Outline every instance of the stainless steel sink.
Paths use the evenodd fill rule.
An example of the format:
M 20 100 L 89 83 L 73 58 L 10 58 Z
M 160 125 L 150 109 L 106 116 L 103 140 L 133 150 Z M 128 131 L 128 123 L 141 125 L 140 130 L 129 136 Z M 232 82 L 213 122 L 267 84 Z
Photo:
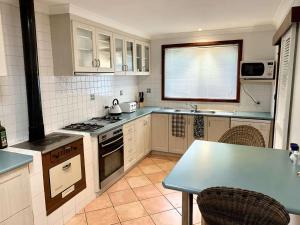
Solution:
M 190 112 L 195 113 L 200 113 L 209 114 L 213 114 L 216 112 L 212 110 L 190 110 Z

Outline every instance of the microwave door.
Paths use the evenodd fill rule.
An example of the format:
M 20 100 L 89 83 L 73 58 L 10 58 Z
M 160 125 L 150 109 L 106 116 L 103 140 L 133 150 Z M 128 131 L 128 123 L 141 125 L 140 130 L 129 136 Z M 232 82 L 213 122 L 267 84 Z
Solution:
M 265 71 L 265 67 L 263 63 L 243 63 L 242 66 L 241 71 L 242 77 L 252 77 L 263 76 Z

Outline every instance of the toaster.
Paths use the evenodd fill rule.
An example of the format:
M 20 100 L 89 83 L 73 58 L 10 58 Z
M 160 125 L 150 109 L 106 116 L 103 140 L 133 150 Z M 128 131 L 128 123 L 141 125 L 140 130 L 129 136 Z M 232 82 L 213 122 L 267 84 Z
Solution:
M 120 104 L 120 106 L 122 110 L 122 112 L 128 113 L 135 112 L 137 107 L 137 106 L 136 102 L 124 102 Z

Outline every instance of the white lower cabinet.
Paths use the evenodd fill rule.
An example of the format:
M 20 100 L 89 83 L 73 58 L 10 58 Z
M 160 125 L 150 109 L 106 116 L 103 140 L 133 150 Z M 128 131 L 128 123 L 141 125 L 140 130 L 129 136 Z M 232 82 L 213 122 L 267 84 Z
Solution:
M 182 137 L 177 137 L 172 135 L 172 115 L 169 115 L 169 151 L 170 153 L 183 154 L 187 150 L 188 134 L 188 126 L 187 119 L 188 121 L 188 116 L 184 115 L 185 125 L 185 135 Z
M 34 224 L 33 219 L 33 215 L 32 208 L 30 207 L 27 208 L 19 212 L 2 223 L 0 223 L 0 225 L 32 225 Z
M 0 197 L 1 201 L 0 208 L 0 224 L 11 225 L 18 225 L 22 224 L 27 225 L 33 225 L 33 218 L 31 204 L 31 196 L 29 178 L 29 173 L 28 168 L 29 167 L 25 166 L 11 171 L 4 174 L 0 175 Z
M 160 151 L 164 152 L 168 152 L 169 150 L 169 115 L 167 114 L 161 114 L 155 113 L 153 114 L 152 115 L 152 124 L 151 128 L 152 142 L 152 150 Z
M 206 135 L 207 141 L 212 141 L 217 142 L 224 133 L 229 129 L 230 129 L 230 118 L 222 117 L 207 117 L 207 128 Z
M 244 119 L 232 118 L 231 121 L 231 127 L 239 126 L 242 125 L 246 125 L 251 126 L 259 130 L 261 133 L 263 135 L 266 147 L 271 147 L 270 140 L 271 121 L 262 120 Z
M 151 115 L 148 115 L 143 117 L 128 123 L 127 123 L 123 126 L 124 144 L 124 167 L 125 171 L 132 167 L 135 163 L 146 155 L 151 151 Z

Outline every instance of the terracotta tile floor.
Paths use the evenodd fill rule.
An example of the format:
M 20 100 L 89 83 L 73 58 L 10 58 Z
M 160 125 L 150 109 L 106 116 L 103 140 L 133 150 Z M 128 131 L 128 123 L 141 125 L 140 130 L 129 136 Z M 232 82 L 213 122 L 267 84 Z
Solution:
M 181 197 L 181 193 L 173 190 L 165 189 L 160 183 L 177 162 L 179 158 L 175 157 L 171 157 L 154 155 L 150 155 L 133 168 L 121 179 L 117 182 L 104 193 L 92 202 L 81 211 L 82 213 L 77 215 L 70 220 L 66 225 L 181 225 L 181 212 L 182 208 Z M 194 224 L 200 224 L 201 216 L 195 201 L 194 202 Z

